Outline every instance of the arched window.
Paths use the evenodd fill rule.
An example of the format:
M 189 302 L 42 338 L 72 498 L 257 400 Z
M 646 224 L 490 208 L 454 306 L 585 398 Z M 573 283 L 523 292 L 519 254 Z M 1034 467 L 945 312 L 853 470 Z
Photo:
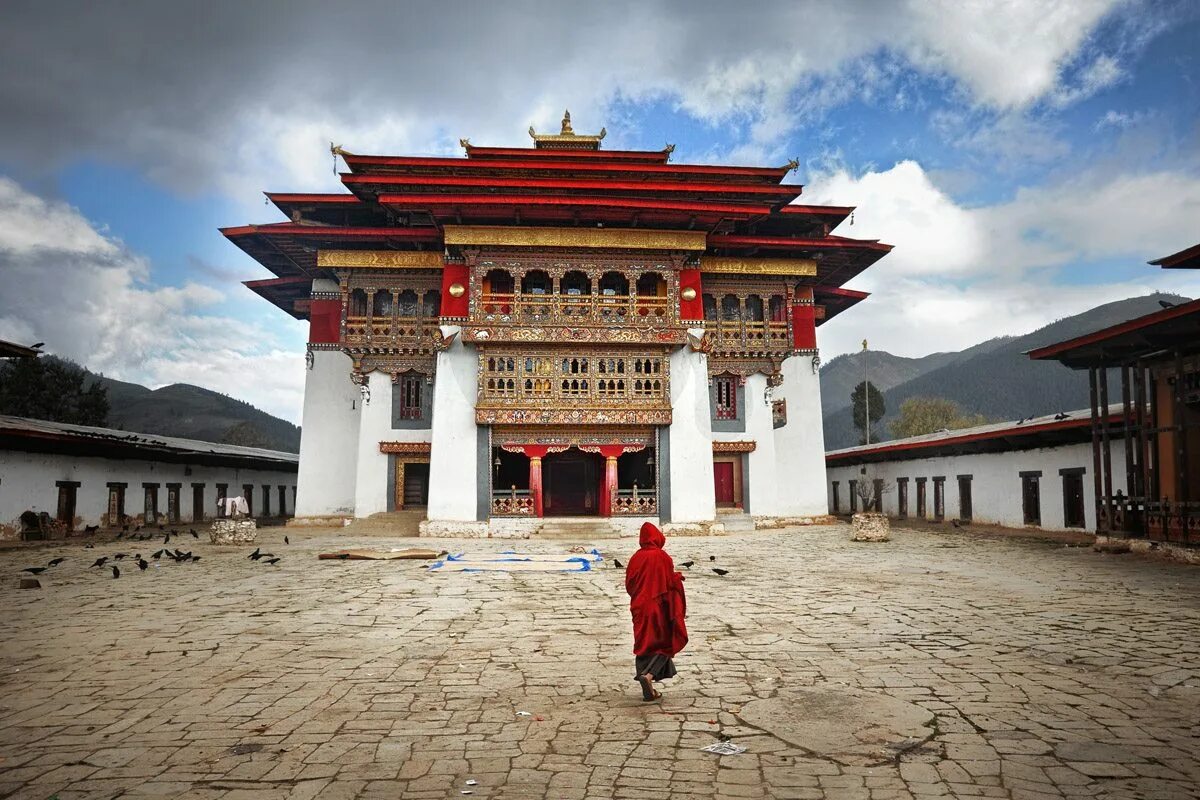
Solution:
M 667 314 L 666 293 L 666 280 L 660 273 L 651 272 L 640 275 L 635 285 L 638 296 L 638 315 L 644 317 L 650 316 L 657 317 L 662 317 Z
M 355 317 L 365 317 L 367 314 L 367 293 L 362 289 L 354 289 L 350 294 L 348 316 Z
M 521 283 L 521 293 L 527 295 L 546 295 L 551 293 L 552 285 L 551 279 L 548 273 L 542 270 L 529 270 L 522 278 Z
M 483 279 L 483 294 L 512 294 L 514 286 L 514 281 L 511 275 L 507 271 L 500 269 L 493 269 L 486 273 Z
M 732 294 L 727 294 L 722 298 L 721 309 L 721 316 L 723 320 L 737 320 L 741 319 L 742 310 L 741 309 L 740 299 L 736 296 Z
M 629 293 L 629 282 L 625 275 L 619 272 L 613 271 L 604 273 L 601 277 L 599 284 L 600 294 L 603 296 L 627 296 Z
M 565 273 L 560 281 L 560 288 L 559 293 L 565 295 L 576 296 L 591 295 L 591 284 L 590 280 L 584 272 L 573 270 Z
M 716 298 L 712 295 L 706 293 L 702 295 L 703 313 L 705 320 L 714 320 L 718 319 Z
M 397 297 L 398 307 L 398 315 L 404 317 L 417 317 L 419 305 L 416 292 L 412 290 L 405 290 Z
M 777 295 L 772 295 L 769 300 L 769 307 L 770 321 L 775 322 L 786 322 L 786 306 L 784 297 Z
M 422 309 L 421 313 L 423 317 L 431 318 L 440 316 L 440 292 L 437 290 L 429 290 L 425 292 L 422 301 Z
M 745 317 L 747 320 L 759 322 L 764 321 L 764 311 L 763 302 L 760 296 L 754 294 L 747 296 L 745 303 Z
M 374 294 L 372 313 L 374 317 L 386 317 L 391 315 L 392 305 L 392 299 L 390 291 L 384 289 L 380 289 Z

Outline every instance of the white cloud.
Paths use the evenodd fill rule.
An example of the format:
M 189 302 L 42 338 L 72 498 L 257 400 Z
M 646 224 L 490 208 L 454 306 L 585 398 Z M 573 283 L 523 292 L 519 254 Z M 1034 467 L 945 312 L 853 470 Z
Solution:
M 10 179 L 0 177 L 0 273 L 5 289 L 0 294 L 0 337 L 22 342 L 46 341 L 46 351 L 67 357 L 110 377 L 157 387 L 177 382 L 193 383 L 243 399 L 271 413 L 293 420 L 298 419 L 303 389 L 303 357 L 300 351 L 285 351 L 268 330 L 216 313 L 224 295 L 210 286 L 190 282 L 181 287 L 155 287 L 149 283 L 149 264 L 118 241 L 98 230 L 73 207 L 34 196 Z
M 1182 170 L 1113 175 L 1103 168 L 1051 186 L 1019 190 L 1012 200 L 992 206 L 965 209 L 933 185 L 919 164 L 907 160 L 886 170 L 856 176 L 837 168 L 816 179 L 807 195 L 811 201 L 859 204 L 853 229 L 844 222 L 836 232 L 858 238 L 880 238 L 897 248 L 851 283 L 851 287 L 872 292 L 872 298 L 821 328 L 821 344 L 828 357 L 853 349 L 864 336 L 890 352 L 912 356 L 965 347 L 999 334 L 1021 334 L 1099 304 L 1154 291 L 1171 291 L 1193 297 L 1200 295 L 1200 282 L 1192 275 L 1146 267 L 1133 278 L 1104 280 L 1102 268 L 1115 260 L 1141 267 L 1148 260 L 1194 244 L 1196 219 L 1200 219 L 1200 173 Z

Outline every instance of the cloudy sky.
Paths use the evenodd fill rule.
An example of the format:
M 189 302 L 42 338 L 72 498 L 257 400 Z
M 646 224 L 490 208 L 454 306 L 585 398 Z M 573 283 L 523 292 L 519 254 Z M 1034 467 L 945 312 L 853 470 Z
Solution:
M 849 286 L 873 292 L 871 300 L 820 329 L 820 345 L 827 360 L 865 339 L 902 356 L 961 348 L 998 334 L 1021 333 L 1103 302 L 1158 289 L 1200 296 L 1196 276 L 1158 271 L 1144 263 L 1200 241 L 1200 12 L 1190 0 L 979 1 L 681 2 L 222 2 L 4 3 L 0 39 L 0 338 L 37 342 L 111 376 L 157 386 L 183 381 L 223 391 L 298 422 L 303 385 L 305 328 L 239 284 L 269 274 L 218 235 L 218 226 L 280 220 L 261 191 L 339 191 L 328 144 L 366 153 L 459 155 L 458 138 L 489 145 L 528 145 L 527 128 L 553 129 L 568 106 L 578 132 L 607 128 L 610 148 L 675 148 L 675 161 L 779 165 L 796 156 L 807 202 L 860 206 L 838 234 L 889 241 L 896 250 Z

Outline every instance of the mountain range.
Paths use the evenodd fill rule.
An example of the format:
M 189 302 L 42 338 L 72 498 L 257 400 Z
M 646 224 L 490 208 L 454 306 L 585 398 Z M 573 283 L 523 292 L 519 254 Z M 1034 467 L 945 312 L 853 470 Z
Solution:
M 109 401 L 108 427 L 131 431 L 293 452 L 299 452 L 300 428 L 237 399 L 190 384 L 172 384 L 153 390 L 138 384 L 119 381 L 89 372 L 90 379 L 99 382 L 107 388 Z
M 942 397 L 956 402 L 965 413 L 977 413 L 996 420 L 1007 420 L 1087 407 L 1089 403 L 1088 372 L 1069 369 L 1055 362 L 1033 361 L 1023 354 L 1032 349 L 1092 332 L 1162 309 L 1162 303 L 1185 303 L 1188 298 L 1167 294 L 1153 294 L 1109 303 L 1063 319 L 1023 336 L 994 338 L 959 352 L 941 352 L 920 358 L 902 358 L 883 351 L 870 351 L 838 356 L 821 369 L 825 443 L 827 451 L 859 444 L 859 433 L 853 425 L 850 392 L 865 376 L 882 392 L 887 411 L 881 423 L 886 424 L 895 419 L 901 403 L 912 397 Z

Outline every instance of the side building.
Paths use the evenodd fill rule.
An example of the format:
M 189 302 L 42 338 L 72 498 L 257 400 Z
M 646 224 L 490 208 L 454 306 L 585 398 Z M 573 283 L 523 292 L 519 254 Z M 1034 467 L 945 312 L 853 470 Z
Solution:
M 0 415 L 0 538 L 18 538 L 22 514 L 48 515 L 58 533 L 70 533 L 90 526 L 115 527 L 122 525 L 198 523 L 219 516 L 218 500 L 227 496 L 245 496 L 255 517 L 289 517 L 295 507 L 298 455 L 290 453 Z
M 1027 526 L 1053 530 L 1096 529 L 1092 447 L 1092 420 L 1088 408 L 1035 419 L 992 424 L 831 451 L 826 456 L 830 509 L 837 515 L 877 509 L 891 516 L 940 522 L 954 520 L 1015 527 Z M 1118 457 L 1123 453 L 1120 406 L 1113 406 L 1107 418 L 1113 437 L 1109 445 Z M 1126 491 L 1119 480 L 1113 491 Z
M 463 140 L 465 159 L 361 155 L 333 148 L 349 169 L 341 178 L 348 194 L 267 194 L 289 221 L 224 229 L 224 235 L 277 276 L 246 285 L 310 327 L 296 516 L 318 521 L 418 508 L 426 514 L 423 532 L 482 536 L 528 534 L 549 517 L 597 517 L 631 530 L 643 519 L 659 520 L 668 530 L 712 529 L 725 509 L 744 524 L 775 525 L 826 514 L 816 328 L 867 296 L 842 285 L 890 251 L 889 245 L 830 234 L 853 209 L 795 204 L 803 187 L 780 182 L 797 166 L 755 167 L 671 163 L 672 146 L 656 151 L 604 151 L 600 135 L 576 134 L 567 115 L 558 134 L 532 134 L 533 148 L 480 147 Z

